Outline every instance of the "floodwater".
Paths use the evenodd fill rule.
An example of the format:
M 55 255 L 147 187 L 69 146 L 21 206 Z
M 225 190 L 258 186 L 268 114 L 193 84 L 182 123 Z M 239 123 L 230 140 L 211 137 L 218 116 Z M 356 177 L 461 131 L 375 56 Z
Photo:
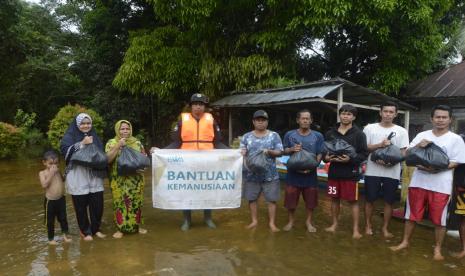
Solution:
M 465 260 L 457 260 L 451 257 L 450 252 L 459 250 L 459 240 L 447 236 L 443 252 L 447 259 L 441 263 L 432 261 L 433 230 L 418 226 L 414 233 L 412 247 L 408 250 L 398 253 L 391 252 L 388 247 L 399 242 L 403 229 L 402 221 L 393 221 L 391 229 L 397 237 L 386 241 L 380 237 L 379 228 L 381 217 L 375 216 L 375 223 L 378 227 L 374 236 L 355 241 L 351 239 L 350 212 L 346 205 L 342 210 L 340 230 L 335 234 L 325 233 L 323 228 L 329 225 L 329 201 L 320 192 L 320 204 L 314 217 L 318 233 L 306 233 L 304 226 L 304 210 L 301 202 L 297 211 L 298 225 L 292 232 L 271 233 L 266 226 L 266 206 L 260 201 L 259 226 L 256 230 L 247 230 L 243 227 L 249 222 L 249 213 L 245 204 L 239 209 L 214 211 L 214 217 L 219 229 L 208 229 L 202 222 L 202 212 L 194 212 L 192 230 L 183 233 L 179 228 L 182 216 L 179 211 L 158 210 L 151 207 L 151 182 L 148 174 L 145 195 L 145 226 L 149 232 L 145 235 L 129 235 L 117 240 L 110 237 L 114 230 L 111 209 L 111 196 L 106 183 L 103 231 L 109 236 L 104 239 L 95 238 L 93 242 L 80 241 L 70 197 L 67 198 L 68 220 L 73 241 L 70 245 L 60 241 L 58 246 L 47 245 L 46 229 L 43 224 L 43 193 L 37 179 L 37 174 L 41 167 L 40 161 L 0 161 L 0 275 L 219 275 L 423 275 L 465 275 Z M 284 226 L 288 218 L 280 200 L 278 212 L 278 226 Z M 55 230 L 60 230 L 57 222 Z

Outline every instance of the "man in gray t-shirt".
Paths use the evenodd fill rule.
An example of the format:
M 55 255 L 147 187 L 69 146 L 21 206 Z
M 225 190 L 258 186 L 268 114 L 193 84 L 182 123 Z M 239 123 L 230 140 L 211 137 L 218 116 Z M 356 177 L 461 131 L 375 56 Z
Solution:
M 266 166 L 263 173 L 253 171 L 246 167 L 244 170 L 245 175 L 244 180 L 244 196 L 249 202 L 249 206 L 251 213 L 252 222 L 246 227 L 249 229 L 255 228 L 258 224 L 257 213 L 257 201 L 261 193 L 263 193 L 266 201 L 268 202 L 269 220 L 269 227 L 274 233 L 279 231 L 275 224 L 276 214 L 276 201 L 279 200 L 280 188 L 279 176 L 277 172 L 275 158 L 281 156 L 283 151 L 283 145 L 280 137 L 277 133 L 267 129 L 268 123 L 268 114 L 262 110 L 257 110 L 253 116 L 253 120 L 254 130 L 243 135 L 240 145 L 243 155 L 247 158 L 256 154 L 266 154 Z

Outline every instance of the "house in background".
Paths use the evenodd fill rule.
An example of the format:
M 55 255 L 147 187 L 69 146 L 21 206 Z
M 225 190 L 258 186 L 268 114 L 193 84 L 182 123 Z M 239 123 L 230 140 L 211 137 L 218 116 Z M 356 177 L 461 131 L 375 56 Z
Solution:
M 417 107 L 419 110 L 410 111 L 410 117 L 409 136 L 413 137 L 420 132 L 431 128 L 430 114 L 431 110 L 434 105 L 443 104 L 450 105 L 453 109 L 454 121 L 452 127 L 453 131 L 459 133 L 465 133 L 465 60 L 460 63 L 438 72 L 434 73 L 423 79 L 412 83 L 407 87 L 407 91 L 402 98 L 402 100 Z

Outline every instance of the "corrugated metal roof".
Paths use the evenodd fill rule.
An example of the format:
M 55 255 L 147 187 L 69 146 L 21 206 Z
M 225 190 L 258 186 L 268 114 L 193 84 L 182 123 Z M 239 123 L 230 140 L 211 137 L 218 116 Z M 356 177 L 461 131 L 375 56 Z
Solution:
M 465 61 L 438 72 L 434 73 L 423 79 L 415 82 L 408 86 L 406 96 L 407 99 L 427 98 L 465 97 Z
M 289 87 L 236 93 L 221 99 L 211 104 L 214 107 L 250 107 L 264 105 L 271 105 L 297 103 L 302 103 L 314 101 L 320 99 L 337 100 L 337 91 L 339 87 L 343 87 L 344 94 L 343 98 L 343 102 L 373 106 L 379 106 L 382 102 L 389 101 L 394 101 L 402 108 L 412 110 L 416 108 L 409 104 L 388 96 L 382 93 L 356 84 L 340 78 L 330 80 L 321 81 L 303 84 Z
M 316 98 L 323 98 L 331 92 L 343 85 L 344 84 L 337 84 L 335 85 L 331 85 L 319 87 L 312 87 L 292 89 L 291 90 L 277 91 L 273 92 L 273 90 L 262 92 L 242 94 L 239 94 L 228 96 L 213 103 L 212 106 L 228 107 L 251 106 L 262 104 L 284 103 L 298 100 L 303 102 L 307 99 Z

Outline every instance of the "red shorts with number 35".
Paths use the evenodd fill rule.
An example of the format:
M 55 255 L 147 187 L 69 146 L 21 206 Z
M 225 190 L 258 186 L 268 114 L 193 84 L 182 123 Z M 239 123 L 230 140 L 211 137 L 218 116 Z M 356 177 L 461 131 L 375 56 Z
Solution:
M 358 185 L 357 181 L 352 180 L 340 179 L 328 179 L 328 183 L 327 194 L 329 197 L 341 199 L 349 201 L 354 201 L 358 200 Z

